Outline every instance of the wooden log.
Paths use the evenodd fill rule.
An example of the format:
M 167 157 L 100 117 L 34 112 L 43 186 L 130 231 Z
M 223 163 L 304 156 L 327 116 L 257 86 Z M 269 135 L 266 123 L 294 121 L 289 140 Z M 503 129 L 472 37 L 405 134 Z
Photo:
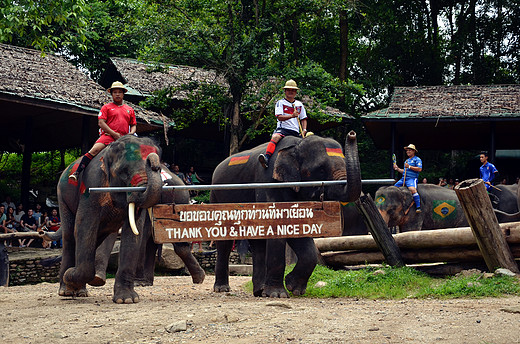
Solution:
M 462 182 L 454 188 L 463 210 L 475 236 L 478 246 L 481 251 L 489 270 L 493 271 L 497 268 L 506 268 L 515 273 L 520 274 L 520 271 L 514 259 L 510 249 L 501 231 L 483 181 L 480 179 L 470 179 Z
M 440 247 L 454 247 L 461 246 L 476 245 L 476 240 L 470 227 L 454 228 L 407 232 L 393 235 L 394 240 L 400 249 L 420 249 Z M 346 251 L 350 250 L 373 251 L 378 249 L 377 245 L 374 239 L 371 235 L 359 235 L 357 236 L 346 236 L 340 237 L 318 238 L 314 239 L 316 246 L 320 252 L 333 251 Z M 498 224 L 508 244 L 520 244 L 520 222 Z
M 401 250 L 401 254 L 405 263 L 410 264 L 446 262 L 484 262 L 480 249 L 476 246 L 460 247 L 455 250 L 452 248 L 447 248 L 412 250 Z M 369 252 L 363 251 L 348 251 L 344 252 L 326 252 L 321 254 L 327 265 L 334 267 L 341 267 L 347 265 L 351 265 L 383 263 L 385 259 L 382 253 L 373 251 Z M 511 245 L 511 252 L 515 257 L 520 258 L 520 244 Z
M 355 203 L 357 208 L 364 217 L 366 223 L 379 249 L 384 256 L 387 263 L 392 266 L 405 266 L 399 248 L 395 242 L 385 222 L 370 195 L 362 195 Z M 345 221 L 349 219 L 344 219 Z
M 13 239 L 13 238 L 17 239 L 36 238 L 42 238 L 42 235 L 38 232 L 33 231 L 29 232 L 16 232 L 12 233 L 0 234 L 0 240 Z

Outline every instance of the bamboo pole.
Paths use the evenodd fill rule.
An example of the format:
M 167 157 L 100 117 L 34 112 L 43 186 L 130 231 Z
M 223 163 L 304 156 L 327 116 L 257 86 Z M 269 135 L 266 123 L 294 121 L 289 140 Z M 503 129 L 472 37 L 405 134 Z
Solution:
M 475 237 L 479 248 L 489 270 L 493 271 L 498 268 L 506 268 L 515 273 L 519 274 L 520 272 L 505 238 L 502 233 L 495 215 L 483 181 L 480 179 L 470 179 L 462 182 L 454 188 L 461 205 Z

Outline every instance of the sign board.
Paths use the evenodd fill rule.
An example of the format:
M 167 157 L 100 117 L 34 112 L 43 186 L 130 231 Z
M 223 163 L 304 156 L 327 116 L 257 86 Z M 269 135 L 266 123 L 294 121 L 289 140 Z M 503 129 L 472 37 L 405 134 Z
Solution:
M 161 243 L 222 240 L 260 239 L 342 236 L 342 227 L 341 206 L 339 202 L 282 202 L 278 203 L 248 203 L 188 205 L 160 204 L 153 207 L 152 211 L 153 215 L 154 239 L 156 243 Z

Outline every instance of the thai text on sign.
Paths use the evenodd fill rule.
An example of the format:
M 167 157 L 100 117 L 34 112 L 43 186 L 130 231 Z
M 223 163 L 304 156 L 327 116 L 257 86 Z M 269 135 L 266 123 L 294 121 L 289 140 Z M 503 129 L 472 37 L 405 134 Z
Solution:
M 339 202 L 283 202 L 279 203 L 247 203 L 225 204 L 177 205 L 158 205 L 153 208 L 154 239 L 156 243 L 191 241 L 258 239 L 297 237 L 315 237 L 340 236 L 342 232 L 341 208 Z

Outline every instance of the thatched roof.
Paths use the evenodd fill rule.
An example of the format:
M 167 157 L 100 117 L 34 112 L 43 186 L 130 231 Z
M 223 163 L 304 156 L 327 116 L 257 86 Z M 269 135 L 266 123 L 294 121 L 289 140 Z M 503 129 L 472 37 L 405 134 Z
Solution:
M 155 91 L 171 87 L 178 87 L 191 82 L 195 82 L 211 84 L 216 83 L 224 87 L 228 87 L 227 82 L 213 70 L 181 65 L 174 65 L 140 61 L 136 59 L 112 57 L 111 62 L 121 77 L 126 83 L 129 90 L 129 94 L 138 96 L 147 97 L 151 95 Z M 185 99 L 187 93 L 180 91 L 173 95 L 174 98 Z
M 467 85 L 465 86 L 432 86 L 410 87 L 396 87 L 388 108 L 375 111 L 362 116 L 364 124 L 377 147 L 389 149 L 393 145 L 397 147 L 413 143 L 424 149 L 476 149 L 480 150 L 509 149 L 519 149 L 517 137 L 520 120 L 520 85 Z
M 82 137 L 83 116 L 91 116 L 94 120 L 89 130 L 95 138 L 97 127 L 97 114 L 102 106 L 112 100 L 104 88 L 96 83 L 73 65 L 66 61 L 63 57 L 50 54 L 43 54 L 39 51 L 4 44 L 0 44 L 0 105 L 2 109 L 0 116 L 3 124 L 0 128 L 0 148 L 8 150 L 2 142 L 7 138 L 11 140 L 22 140 L 26 133 L 26 124 L 27 118 L 31 118 L 35 136 L 33 140 L 40 149 L 51 149 L 78 146 L 78 137 Z M 136 116 L 138 120 L 138 132 L 155 130 L 163 126 L 162 117 L 155 113 L 130 103 L 136 111 Z M 49 137 L 39 137 L 38 133 L 48 126 L 56 132 L 65 132 L 71 135 L 53 143 Z
M 388 107 L 383 109 L 372 112 L 362 117 L 369 119 L 387 119 L 394 118 L 405 119 L 441 117 L 443 119 L 470 119 L 493 118 L 520 117 L 520 85 L 467 85 L 463 86 L 431 86 L 409 87 L 396 87 Z

